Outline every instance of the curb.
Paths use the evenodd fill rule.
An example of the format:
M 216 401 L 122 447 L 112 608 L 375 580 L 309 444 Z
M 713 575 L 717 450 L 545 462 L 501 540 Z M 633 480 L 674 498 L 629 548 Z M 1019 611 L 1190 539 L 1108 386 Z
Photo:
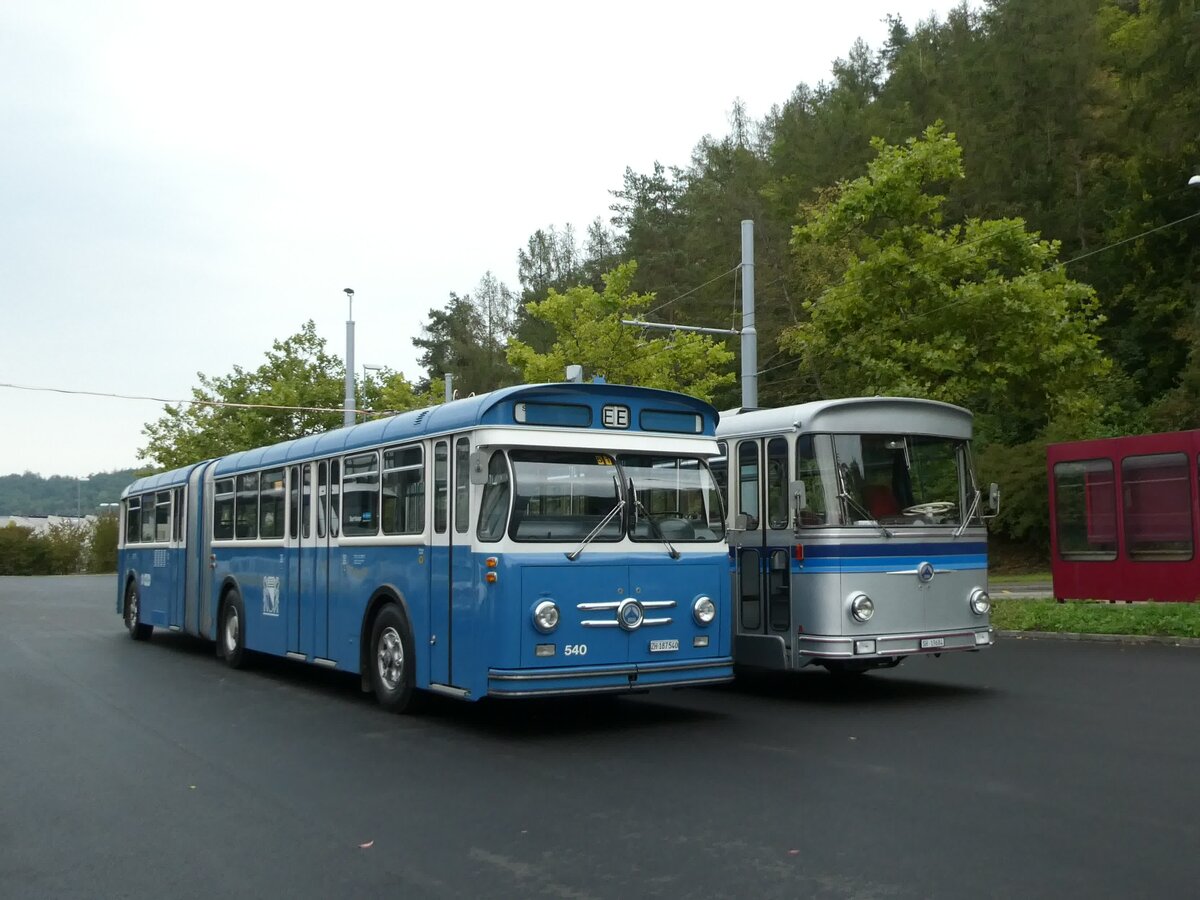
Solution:
M 1094 634 L 1070 632 L 1020 631 L 1001 630 L 996 632 L 998 636 L 1008 639 L 1027 639 L 1071 641 L 1079 641 L 1141 645 L 1155 644 L 1168 646 L 1200 648 L 1200 638 L 1195 638 L 1149 635 Z

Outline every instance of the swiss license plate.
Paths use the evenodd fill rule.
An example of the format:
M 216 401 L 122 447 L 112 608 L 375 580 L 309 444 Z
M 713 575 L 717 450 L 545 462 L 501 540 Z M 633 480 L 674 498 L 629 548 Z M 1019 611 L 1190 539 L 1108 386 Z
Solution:
M 660 652 L 665 652 L 678 651 L 679 647 L 679 643 L 678 639 L 665 639 L 663 640 L 652 640 L 649 644 L 649 652 L 653 653 Z
M 935 649 L 944 648 L 945 644 L 945 638 L 928 638 L 920 640 L 920 649 Z

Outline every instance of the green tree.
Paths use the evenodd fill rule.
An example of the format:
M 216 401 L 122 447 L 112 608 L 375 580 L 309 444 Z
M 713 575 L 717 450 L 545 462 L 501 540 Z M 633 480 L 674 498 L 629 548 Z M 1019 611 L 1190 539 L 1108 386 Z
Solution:
M 90 574 L 103 574 L 117 572 L 118 551 L 119 519 L 115 514 L 101 515 L 93 524 L 86 552 L 86 571 Z
M 325 350 L 326 340 L 316 334 L 315 325 L 310 319 L 296 335 L 274 342 L 263 363 L 253 371 L 236 366 L 230 375 L 211 377 L 199 372 L 200 386 L 193 389 L 193 403 L 166 407 L 164 415 L 144 428 L 147 443 L 138 456 L 156 466 L 168 469 L 246 449 L 284 441 L 339 427 L 343 421 L 344 383 L 344 362 Z M 386 386 L 392 412 L 408 408 L 397 405 L 409 401 L 420 405 L 424 398 L 415 391 L 407 401 L 402 374 L 388 372 L 383 381 L 377 378 L 362 379 L 356 401 L 360 410 L 371 410 L 369 399 L 382 398 Z M 363 411 L 363 419 L 372 413 Z
M 734 356 L 724 345 L 700 334 L 679 333 L 667 338 L 647 338 L 638 329 L 622 325 L 620 320 L 634 318 L 646 311 L 654 301 L 654 294 L 636 294 L 631 287 L 637 263 L 625 263 L 606 275 L 602 292 L 587 286 L 577 286 L 560 293 L 552 288 L 546 300 L 528 304 L 529 315 L 552 326 L 555 340 L 544 354 L 515 338 L 509 342 L 508 357 L 527 383 L 562 381 L 566 365 L 581 364 L 589 375 L 600 375 L 611 383 L 631 384 L 680 391 L 709 401 L 735 378 L 727 369 Z
M 1110 363 L 1098 349 L 1096 299 L 1090 287 L 1070 280 L 1056 260 L 1058 245 L 1027 231 L 1021 219 L 944 222 L 945 197 L 936 187 L 965 178 L 957 141 L 933 125 L 920 137 L 897 147 L 875 139 L 876 156 L 864 176 L 839 185 L 805 210 L 804 221 L 794 228 L 792 247 L 802 268 L 808 266 L 829 284 L 804 304 L 809 319 L 788 330 L 780 342 L 800 357 L 801 370 L 818 381 L 825 396 L 885 394 L 925 397 L 961 404 L 977 413 L 977 428 L 985 438 L 1011 444 L 1041 433 L 1053 422 L 1068 430 L 1092 428 L 1103 409 L 1096 387 L 1110 376 Z

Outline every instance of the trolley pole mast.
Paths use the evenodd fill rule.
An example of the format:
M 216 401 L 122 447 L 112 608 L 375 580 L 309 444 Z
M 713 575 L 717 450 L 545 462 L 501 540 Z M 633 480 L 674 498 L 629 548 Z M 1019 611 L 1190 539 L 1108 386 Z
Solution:
M 640 320 L 620 320 L 625 325 L 665 330 L 723 335 L 741 336 L 741 373 L 742 407 L 748 409 L 758 408 L 757 334 L 755 322 L 753 220 L 742 220 L 741 225 L 741 239 L 742 257 L 741 268 L 743 284 L 742 329 L 726 329 L 648 322 Z

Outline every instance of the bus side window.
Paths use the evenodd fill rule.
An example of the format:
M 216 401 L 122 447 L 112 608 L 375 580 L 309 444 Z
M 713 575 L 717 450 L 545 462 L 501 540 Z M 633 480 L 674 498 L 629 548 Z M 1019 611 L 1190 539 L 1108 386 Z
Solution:
M 738 443 L 738 512 L 746 516 L 748 529 L 755 529 L 759 527 L 759 486 L 758 445 L 756 441 L 751 440 Z
M 456 441 L 455 452 L 455 501 L 454 520 L 456 533 L 466 533 L 469 528 L 470 515 L 469 511 L 470 499 L 470 451 L 468 438 L 461 438 Z
M 301 508 L 302 537 L 305 541 L 311 538 L 312 481 L 313 463 L 305 463 L 302 467 L 302 485 Z
M 297 539 L 299 535 L 300 511 L 300 487 L 299 480 L 300 466 L 291 466 L 288 471 L 289 483 L 289 506 L 288 513 L 289 519 L 288 534 L 293 541 Z
M 340 487 L 340 463 L 337 459 L 330 461 L 330 477 L 329 500 L 330 514 L 328 519 L 330 536 L 336 538 L 339 534 Z
M 448 510 L 448 446 L 446 441 L 439 441 L 435 444 L 434 457 L 434 529 L 436 533 L 445 533 L 447 528 Z
M 788 475 L 788 448 L 786 439 L 779 437 L 769 439 L 767 446 L 767 509 L 768 527 L 772 529 L 784 529 L 789 527 L 788 519 L 789 501 L 787 491 L 789 482 Z
M 328 465 L 327 461 L 321 461 L 318 468 L 317 509 L 317 537 L 323 540 L 326 536 L 326 524 L 328 520 L 328 500 L 329 496 L 328 485 Z

